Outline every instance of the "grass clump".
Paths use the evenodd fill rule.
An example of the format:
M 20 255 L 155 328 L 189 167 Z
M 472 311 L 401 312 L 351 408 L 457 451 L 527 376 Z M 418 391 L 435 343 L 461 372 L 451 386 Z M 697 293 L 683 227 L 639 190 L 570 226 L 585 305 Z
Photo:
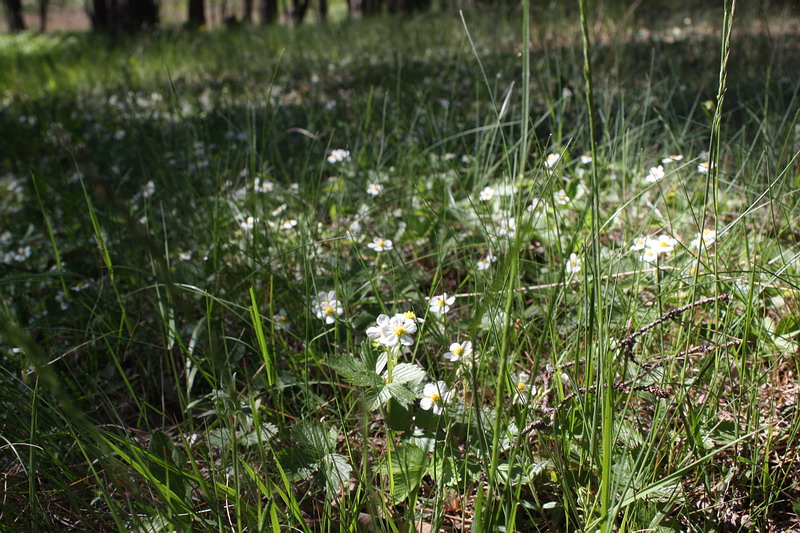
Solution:
M 6 38 L 0 51 L 2 156 L 1 411 L 5 496 L 0 503 L 2 522 L 17 530 L 224 530 L 379 531 L 696 530 L 789 528 L 797 521 L 798 349 L 798 138 L 796 38 L 769 15 L 733 21 L 731 5 L 721 17 L 651 23 L 584 10 L 585 27 L 555 5 L 549 24 L 520 29 L 518 16 L 490 23 L 478 13 L 403 21 L 379 19 L 326 27 L 148 35 L 112 43 L 87 35 Z

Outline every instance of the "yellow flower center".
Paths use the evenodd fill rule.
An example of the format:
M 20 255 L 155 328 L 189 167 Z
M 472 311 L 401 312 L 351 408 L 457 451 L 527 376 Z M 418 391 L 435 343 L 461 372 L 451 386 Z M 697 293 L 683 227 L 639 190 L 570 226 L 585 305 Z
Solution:
M 404 327 L 403 326 L 399 326 L 393 329 L 394 332 L 397 337 L 400 337 L 406 334 L 406 331 Z
M 526 384 L 521 382 L 516 384 L 516 389 L 517 387 L 518 391 L 522 392 L 526 390 Z
M 438 393 L 434 392 L 429 398 L 432 403 L 437 403 L 440 401 L 441 397 Z
M 458 355 L 458 356 L 462 355 L 462 354 L 464 350 L 463 346 L 459 346 L 452 350 L 453 355 Z
M 323 312 L 327 315 L 331 315 L 335 313 L 335 309 L 330 305 L 328 305 L 324 307 Z
M 407 311 L 402 315 L 404 316 L 408 319 L 411 320 L 415 320 L 416 318 L 416 316 L 414 312 L 412 311 Z

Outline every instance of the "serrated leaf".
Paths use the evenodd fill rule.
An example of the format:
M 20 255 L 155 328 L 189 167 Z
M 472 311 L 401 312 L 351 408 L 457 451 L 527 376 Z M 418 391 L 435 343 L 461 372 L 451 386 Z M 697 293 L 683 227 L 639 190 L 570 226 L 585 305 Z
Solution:
M 425 451 L 412 444 L 406 444 L 398 447 L 392 456 L 391 463 L 385 462 L 378 468 L 380 472 L 387 475 L 391 474 L 393 481 L 392 499 L 396 502 L 404 501 L 411 492 L 417 488 L 427 471 L 428 455 Z
M 324 426 L 320 423 L 315 421 L 301 421 L 292 428 L 292 434 L 299 445 L 317 459 L 334 451 L 337 438 L 337 432 L 326 430 Z
M 373 387 L 378 386 L 383 382 L 380 376 L 366 366 L 363 362 L 358 360 L 351 356 L 331 356 L 324 362 L 352 385 Z
M 320 462 L 321 471 L 326 489 L 326 493 L 329 498 L 333 498 L 347 481 L 349 481 L 352 469 L 346 457 L 336 453 L 325 455 Z
M 298 481 L 306 479 L 312 475 L 319 468 L 319 464 L 315 459 L 312 454 L 304 450 L 293 448 L 288 448 L 279 451 L 276 455 L 278 461 L 283 469 L 286 473 L 290 481 Z
M 426 371 L 416 364 L 406 363 L 400 363 L 394 367 L 392 375 L 393 379 L 393 383 L 403 384 L 419 380 L 426 376 Z M 388 377 L 387 373 L 384 374 Z
M 386 384 L 382 387 L 372 389 L 366 392 L 367 406 L 368 410 L 375 410 L 386 403 L 393 395 Z
M 416 395 L 412 392 L 404 385 L 400 383 L 393 382 L 388 384 L 384 387 L 392 397 L 405 407 L 412 405 L 416 400 Z

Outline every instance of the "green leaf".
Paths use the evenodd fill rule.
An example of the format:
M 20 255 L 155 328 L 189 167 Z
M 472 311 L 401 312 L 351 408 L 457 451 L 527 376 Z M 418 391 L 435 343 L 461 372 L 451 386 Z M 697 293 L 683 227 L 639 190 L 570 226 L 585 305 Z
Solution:
M 793 335 L 800 333 L 800 316 L 795 315 L 782 318 L 775 329 L 774 334 L 778 336 Z
M 155 431 L 152 435 L 147 451 L 154 457 L 148 461 L 149 471 L 160 483 L 167 487 L 178 496 L 185 501 L 189 494 L 190 488 L 185 479 L 180 473 L 181 469 L 178 465 L 184 463 L 183 457 L 179 450 L 168 436 L 160 431 Z
M 335 448 L 338 434 L 335 429 L 327 430 L 321 423 L 314 421 L 301 421 L 292 428 L 292 432 L 295 439 L 300 446 L 308 452 L 312 454 L 317 460 L 323 456 L 332 453 Z
M 422 379 L 426 376 L 426 371 L 416 364 L 406 363 L 400 363 L 394 367 L 392 376 L 393 378 L 393 383 L 403 384 Z
M 408 407 L 416 401 L 416 395 L 412 392 L 404 385 L 400 383 L 395 382 L 387 384 L 384 389 L 404 407 Z
M 372 389 L 366 392 L 367 406 L 368 410 L 375 410 L 386 403 L 392 396 L 387 384 L 382 387 Z
M 352 469 L 346 457 L 342 455 L 333 453 L 324 456 L 321 461 L 320 466 L 326 489 L 326 493 L 329 498 L 333 498 L 347 481 L 349 481 Z
M 389 398 L 388 407 L 386 413 L 386 423 L 388 428 L 397 431 L 410 431 L 412 428 L 412 412 L 393 398 Z
M 319 464 L 313 455 L 307 451 L 294 448 L 288 448 L 279 451 L 276 455 L 278 462 L 290 481 L 300 481 L 309 478 L 319 468 Z
M 396 453 L 392 455 L 391 463 L 385 462 L 378 468 L 380 472 L 387 475 L 391 474 L 393 481 L 393 487 L 392 498 L 395 503 L 405 500 L 419 485 L 427 471 L 428 455 L 425 451 L 412 444 L 397 446 Z
M 380 376 L 366 366 L 364 362 L 358 360 L 351 356 L 330 356 L 327 360 L 325 364 L 330 367 L 352 385 L 372 387 L 380 386 L 383 382 Z

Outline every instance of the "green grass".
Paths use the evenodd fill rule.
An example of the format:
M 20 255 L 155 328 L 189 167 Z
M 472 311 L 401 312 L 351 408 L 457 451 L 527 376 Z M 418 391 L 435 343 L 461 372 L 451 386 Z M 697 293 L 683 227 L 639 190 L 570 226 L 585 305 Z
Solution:
M 696 10 L 650 20 L 623 3 L 587 11 L 584 44 L 579 7 L 557 4 L 531 7 L 532 25 L 524 29 L 520 9 L 498 18 L 480 11 L 297 28 L 245 28 L 232 32 L 187 33 L 173 30 L 114 41 L 91 35 L 14 36 L 0 38 L 0 463 L 3 475 L 0 521 L 10 531 L 412 531 L 424 527 L 449 531 L 694 531 L 787 529 L 798 521 L 798 337 L 800 138 L 797 117 L 800 63 L 788 15 L 737 8 L 727 62 L 724 12 Z M 366 334 L 378 317 L 412 310 L 419 318 L 410 346 L 395 350 Z M 662 236 L 663 251 L 647 263 L 635 240 Z M 448 312 L 437 316 L 429 304 L 441 294 L 456 295 Z M 443 355 L 469 339 L 474 354 L 452 362 Z M 380 253 L 368 246 L 376 237 L 393 242 Z M 716 239 L 693 242 L 703 230 L 716 231 Z M 349 150 L 349 158 L 327 161 L 336 149 Z

